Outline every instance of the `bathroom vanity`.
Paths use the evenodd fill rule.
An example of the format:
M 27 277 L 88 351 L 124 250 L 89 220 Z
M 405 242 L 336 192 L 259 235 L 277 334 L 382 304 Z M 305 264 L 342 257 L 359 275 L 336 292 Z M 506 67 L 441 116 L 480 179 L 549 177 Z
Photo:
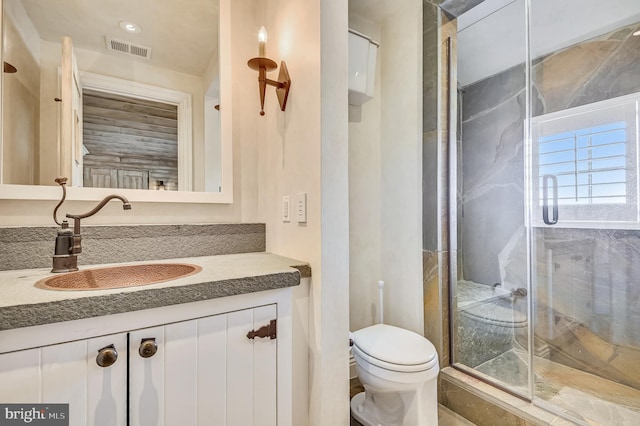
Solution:
M 163 283 L 107 290 L 73 291 L 55 291 L 36 288 L 33 283 L 50 274 L 44 269 L 0 271 L 0 403 L 69 403 L 70 424 L 156 425 L 293 425 L 294 368 L 301 368 L 306 381 L 307 346 L 299 341 L 305 339 L 306 307 L 310 269 L 302 262 L 266 253 L 248 253 L 187 258 L 178 261 L 201 266 L 199 273 Z

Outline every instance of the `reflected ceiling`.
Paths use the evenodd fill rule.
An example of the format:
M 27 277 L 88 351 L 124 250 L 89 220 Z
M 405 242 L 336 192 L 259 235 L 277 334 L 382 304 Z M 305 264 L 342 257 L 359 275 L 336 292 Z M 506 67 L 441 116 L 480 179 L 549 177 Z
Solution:
M 201 76 L 218 50 L 218 2 L 213 0 L 101 0 L 89 1 L 67 0 L 22 0 L 22 4 L 43 40 L 60 42 L 62 36 L 66 35 L 72 38 L 75 47 L 106 53 L 105 36 L 130 42 L 152 48 L 151 63 L 156 66 Z M 131 34 L 120 28 L 120 21 L 131 21 L 142 28 L 141 34 Z M 121 55 L 117 52 L 110 52 L 114 55 Z

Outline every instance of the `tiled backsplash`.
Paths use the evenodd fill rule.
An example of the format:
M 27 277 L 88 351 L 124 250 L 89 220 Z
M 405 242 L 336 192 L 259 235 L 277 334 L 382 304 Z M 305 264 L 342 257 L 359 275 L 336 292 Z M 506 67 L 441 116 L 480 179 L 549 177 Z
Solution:
M 160 225 L 82 226 L 82 252 L 78 257 L 79 265 L 86 265 L 216 255 L 266 251 L 265 224 L 208 224 L 204 225 Z M 0 227 L 0 270 L 9 270 L 51 267 L 55 241 L 58 227 Z

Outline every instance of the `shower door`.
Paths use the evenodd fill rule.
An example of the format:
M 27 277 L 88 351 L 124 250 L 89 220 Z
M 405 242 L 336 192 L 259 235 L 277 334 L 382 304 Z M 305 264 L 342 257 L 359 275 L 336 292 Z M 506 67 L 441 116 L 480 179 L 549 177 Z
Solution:
M 454 365 L 520 396 L 531 398 L 529 340 L 529 241 L 525 206 L 526 194 L 525 127 L 528 110 L 526 20 L 526 0 L 501 2 L 499 9 L 480 4 L 458 18 L 457 49 L 457 92 L 458 120 L 456 145 L 450 148 L 458 163 L 450 177 L 457 187 L 456 207 L 452 212 L 452 223 L 456 224 L 457 239 L 452 242 L 451 280 L 452 296 L 452 356 Z
M 451 276 L 452 354 L 454 366 L 580 424 L 640 425 L 640 3 L 636 0 L 518 0 L 510 1 L 486 0 L 458 18 L 457 51 L 457 140 L 450 147 L 456 166 L 449 176 L 457 195 L 451 211 L 452 236 Z
M 611 0 L 605 3 L 594 0 L 530 0 L 531 110 L 528 180 L 530 203 L 534 339 L 533 353 L 534 401 L 587 424 L 640 424 L 640 232 L 638 127 L 640 103 L 640 2 L 633 0 Z

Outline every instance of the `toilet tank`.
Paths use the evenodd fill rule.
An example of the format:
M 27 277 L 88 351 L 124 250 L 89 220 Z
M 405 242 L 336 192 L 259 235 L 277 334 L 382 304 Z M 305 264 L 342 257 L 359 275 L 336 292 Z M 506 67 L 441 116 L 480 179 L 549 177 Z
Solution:
M 369 100 L 373 97 L 375 77 L 377 50 L 380 45 L 367 36 L 353 30 L 349 29 L 348 39 L 349 59 L 349 91 L 348 100 L 350 105 L 361 105 Z

